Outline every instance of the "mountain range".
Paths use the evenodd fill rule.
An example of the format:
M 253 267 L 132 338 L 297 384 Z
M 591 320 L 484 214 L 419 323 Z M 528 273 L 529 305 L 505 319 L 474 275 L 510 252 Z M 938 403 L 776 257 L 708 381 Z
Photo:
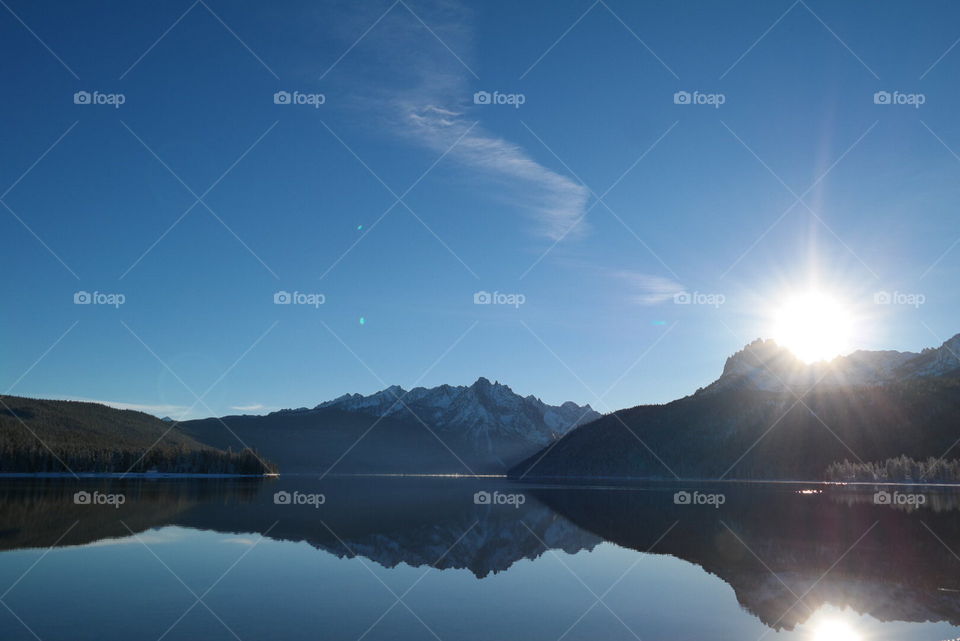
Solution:
M 457 431 L 476 441 L 482 447 L 490 448 L 495 440 L 514 438 L 545 445 L 567 432 L 571 428 L 600 417 L 588 404 L 582 407 L 569 401 L 559 406 L 547 405 L 533 395 L 522 397 L 513 392 L 508 386 L 481 377 L 471 386 L 457 386 L 443 385 L 432 388 L 418 387 L 406 392 L 401 386 L 393 386 L 369 396 L 347 394 L 319 405 L 315 409 L 331 408 L 368 414 L 377 417 L 404 417 L 422 421 L 443 431 Z
M 344 559 L 360 555 L 387 569 L 403 565 L 439 570 L 466 569 L 478 579 L 504 572 L 522 559 L 535 560 L 554 548 L 572 554 L 599 546 L 601 539 L 570 523 L 533 498 L 516 508 L 474 504 L 473 493 L 478 490 L 509 489 L 508 481 L 434 479 L 328 478 L 321 482 L 299 476 L 266 479 L 213 479 L 198 483 L 185 483 L 177 479 L 148 480 L 84 479 L 79 486 L 90 492 L 122 492 L 131 499 L 122 507 L 122 522 L 113 506 L 77 505 L 72 500 L 77 484 L 50 482 L 41 493 L 34 485 L 9 483 L 0 488 L 0 550 L 85 545 L 104 539 L 115 539 L 171 525 L 205 531 L 257 533 L 278 541 L 304 542 L 317 549 Z M 275 492 L 320 491 L 327 498 L 320 510 L 275 503 Z
M 918 353 L 861 351 L 823 363 L 805 364 L 773 341 L 754 341 L 728 359 L 718 380 L 692 395 L 663 405 L 647 405 L 620 410 L 572 431 L 512 469 L 515 477 L 554 478 L 587 477 L 753 479 L 822 479 L 831 465 L 847 461 L 851 469 L 905 456 L 914 461 L 960 455 L 957 449 L 960 400 L 960 334 L 937 347 Z
M 942 498 L 946 503 L 918 514 L 874 503 L 872 493 L 839 486 L 803 492 L 790 485 L 737 487 L 717 487 L 728 499 L 721 509 L 674 504 L 670 497 L 675 487 L 652 487 L 637 491 L 600 491 L 580 487 L 533 491 L 536 497 L 575 525 L 623 548 L 673 556 L 694 564 L 728 584 L 740 605 L 774 630 L 790 630 L 807 621 L 825 605 L 866 615 L 880 621 L 947 622 L 960 626 L 960 584 L 952 551 L 932 538 L 930 531 L 953 545 L 959 536 L 956 497 L 951 491 L 927 493 L 932 503 Z
M 570 401 L 554 407 L 531 395 L 523 397 L 513 392 L 510 387 L 481 377 L 470 386 L 417 387 L 408 391 L 396 385 L 370 395 L 348 394 L 313 407 L 283 410 L 262 416 L 235 416 L 182 422 L 177 428 L 196 440 L 223 448 L 240 440 L 277 462 L 282 470 L 347 473 L 502 473 L 532 453 L 552 443 L 574 427 L 601 417 L 588 405 L 580 406 Z
M 64 472 L 66 467 L 86 471 L 125 471 L 130 467 L 168 471 L 263 470 L 276 464 L 281 471 L 350 474 L 509 474 L 517 478 L 614 477 L 618 478 L 805 479 L 891 480 L 941 474 L 928 480 L 960 481 L 960 464 L 920 468 L 916 462 L 957 454 L 960 393 L 960 338 L 959 334 L 939 346 L 919 352 L 859 351 L 827 362 L 805 364 L 772 340 L 757 340 L 727 359 L 719 379 L 691 395 L 663 405 L 641 405 L 602 416 L 589 406 L 568 402 L 555 406 L 482 377 L 470 385 L 404 388 L 395 385 L 370 395 L 346 394 L 310 408 L 280 410 L 263 416 L 247 415 L 176 422 L 94 404 L 5 397 L 5 410 L 0 415 L 0 472 Z

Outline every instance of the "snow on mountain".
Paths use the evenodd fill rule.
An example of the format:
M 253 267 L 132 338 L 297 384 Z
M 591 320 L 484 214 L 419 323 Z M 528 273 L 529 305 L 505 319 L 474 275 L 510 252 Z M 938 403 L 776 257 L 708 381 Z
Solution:
M 334 541 L 308 540 L 310 544 L 342 558 L 360 555 L 386 568 L 393 568 L 403 563 L 413 567 L 431 566 L 438 570 L 453 569 L 467 569 L 479 579 L 505 571 L 522 559 L 537 559 L 551 550 L 560 550 L 572 555 L 582 550 L 591 550 L 603 540 L 582 529 L 538 503 L 526 505 L 519 516 L 503 510 L 488 510 L 470 513 L 467 522 L 428 523 L 421 525 L 409 525 L 403 529 Z M 458 541 L 452 548 L 451 541 Z
M 937 376 L 952 373 L 960 368 L 960 333 L 945 342 L 937 349 L 930 348 L 926 349 L 914 359 L 910 360 L 897 370 L 900 376 L 912 377 Z
M 470 386 L 457 386 L 443 385 L 432 388 L 418 387 L 408 391 L 395 385 L 370 395 L 348 394 L 319 405 L 314 409 L 333 408 L 353 412 L 359 412 L 375 416 L 413 418 L 442 431 L 453 431 L 479 441 L 485 441 L 491 438 L 511 437 L 543 446 L 574 427 L 601 417 L 589 404 L 581 406 L 569 401 L 559 406 L 551 406 L 532 395 L 523 397 L 513 392 L 510 387 L 481 377 Z

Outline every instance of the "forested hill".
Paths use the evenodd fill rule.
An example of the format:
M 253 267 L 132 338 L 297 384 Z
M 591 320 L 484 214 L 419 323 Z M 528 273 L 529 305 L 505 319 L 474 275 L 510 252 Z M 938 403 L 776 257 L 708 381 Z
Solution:
M 959 333 L 939 346 L 916 353 L 889 351 L 859 351 L 827 361 L 807 364 L 773 340 L 756 340 L 727 359 L 720 378 L 692 395 L 664 405 L 645 405 L 617 411 L 566 433 L 562 438 L 512 468 L 511 474 L 518 477 L 598 477 L 743 479 L 915 480 L 956 482 L 960 477 L 960 463 L 946 458 L 957 459 L 960 418 L 960 339 Z
M 0 473 L 38 473 L 145 472 L 152 469 L 166 473 L 259 474 L 276 470 L 267 468 L 255 452 L 224 450 L 205 445 L 182 433 L 176 425 L 142 412 L 115 409 L 98 403 L 34 399 L 0 395 Z
M 952 481 L 956 464 L 933 465 L 928 459 L 957 458 L 960 414 L 960 377 L 943 376 L 905 380 L 881 386 L 839 386 L 819 385 L 805 395 L 732 386 L 714 391 L 709 390 L 663 405 L 650 405 L 621 410 L 572 431 L 550 447 L 512 468 L 512 475 L 529 477 L 596 477 L 773 479 L 836 480 L 879 479 L 904 480 L 908 477 Z M 924 474 L 923 465 L 933 474 Z

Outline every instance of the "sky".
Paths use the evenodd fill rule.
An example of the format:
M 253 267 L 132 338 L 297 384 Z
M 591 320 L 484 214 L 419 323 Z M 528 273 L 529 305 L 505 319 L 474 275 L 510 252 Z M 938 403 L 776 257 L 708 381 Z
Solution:
M 371 393 L 390 385 L 470 384 L 481 375 L 553 404 L 571 400 L 605 411 L 684 397 L 719 376 L 726 358 L 755 338 L 776 338 L 775 310 L 798 291 L 829 291 L 856 322 L 844 349 L 921 350 L 959 333 L 960 87 L 960 7 L 951 2 L 838 3 L 812 0 L 727 3 L 386 0 L 365 2 L 6 2 L 0 10 L 0 83 L 4 94 L 0 176 L 0 269 L 0 392 L 33 397 L 96 400 L 181 418 L 310 406 L 349 392 Z

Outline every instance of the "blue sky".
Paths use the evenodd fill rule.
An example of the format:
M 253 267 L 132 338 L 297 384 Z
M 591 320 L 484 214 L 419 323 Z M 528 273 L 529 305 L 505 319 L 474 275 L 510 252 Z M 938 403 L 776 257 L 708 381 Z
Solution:
M 681 397 L 717 378 L 726 357 L 756 337 L 771 337 L 770 311 L 789 293 L 812 286 L 831 289 L 859 318 L 850 348 L 920 350 L 958 333 L 960 90 L 959 8 L 952 2 L 797 3 L 508 2 L 228 3 L 10 3 L 0 14 L 4 125 L 0 172 L 2 251 L 0 389 L 19 395 L 100 400 L 142 406 L 160 414 L 200 416 L 313 405 L 349 391 L 368 393 L 388 385 L 468 384 L 482 375 L 549 402 L 584 401 L 603 411 Z M 322 295 L 323 305 L 273 304 L 278 291 Z M 275 104 L 280 90 L 306 101 L 324 104 Z M 102 294 L 94 304 L 74 304 L 77 291 Z M 473 304 L 480 291 L 499 293 L 493 304 Z M 888 306 L 873 302 L 878 291 L 900 295 Z M 677 292 L 691 293 L 694 304 L 675 304 Z

